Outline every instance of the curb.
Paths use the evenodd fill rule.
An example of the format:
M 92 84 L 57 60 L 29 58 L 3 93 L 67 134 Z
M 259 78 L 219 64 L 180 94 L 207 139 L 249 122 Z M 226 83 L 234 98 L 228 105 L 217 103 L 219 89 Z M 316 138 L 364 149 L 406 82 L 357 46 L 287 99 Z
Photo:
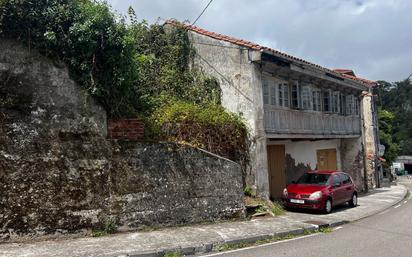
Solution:
M 364 216 L 347 222 L 348 223 L 355 222 L 364 219 L 382 212 L 389 209 L 394 206 L 405 200 L 405 199 L 408 194 L 408 192 L 410 192 L 407 187 L 401 184 L 399 185 L 403 187 L 404 187 L 405 191 L 404 195 L 400 199 L 393 203 L 392 203 L 389 205 L 380 210 L 374 211 L 365 215 Z
M 382 209 L 368 214 L 362 217 L 352 220 L 346 220 L 336 221 L 319 225 L 312 225 L 312 227 L 295 229 L 294 230 L 278 232 L 273 233 L 264 235 L 253 236 L 239 239 L 234 239 L 224 240 L 216 242 L 205 244 L 197 246 L 183 247 L 150 251 L 117 255 L 114 257 L 162 257 L 168 253 L 178 253 L 183 256 L 214 252 L 218 252 L 220 247 L 224 245 L 234 245 L 243 243 L 248 244 L 252 244 L 262 240 L 270 239 L 276 237 L 282 238 L 291 235 L 296 236 L 300 236 L 305 235 L 308 231 L 313 232 L 321 228 L 332 228 L 340 226 L 346 224 L 358 221 L 363 219 L 374 215 L 384 211 L 398 204 L 403 201 L 406 197 L 409 191 L 406 187 L 402 185 L 406 189 L 403 197 L 386 207 Z

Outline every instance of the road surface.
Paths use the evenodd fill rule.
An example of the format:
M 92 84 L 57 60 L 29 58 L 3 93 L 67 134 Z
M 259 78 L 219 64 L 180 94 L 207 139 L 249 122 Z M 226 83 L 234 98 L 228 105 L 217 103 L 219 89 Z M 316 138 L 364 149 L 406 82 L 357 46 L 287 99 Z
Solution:
M 320 257 L 324 256 L 345 257 L 412 257 L 412 204 L 411 195 L 399 204 L 388 209 L 380 213 L 362 220 L 335 228 L 333 232 L 325 233 L 315 234 L 300 238 L 280 242 L 221 253 L 210 254 L 204 256 L 239 257 L 274 257 L 278 256 L 285 257 Z M 401 183 L 406 186 L 412 192 L 412 180 L 401 179 Z

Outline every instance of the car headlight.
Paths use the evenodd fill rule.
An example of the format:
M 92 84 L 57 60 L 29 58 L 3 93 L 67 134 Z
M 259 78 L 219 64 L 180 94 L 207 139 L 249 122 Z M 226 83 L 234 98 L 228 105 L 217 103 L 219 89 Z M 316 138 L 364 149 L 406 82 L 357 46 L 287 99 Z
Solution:
M 321 191 L 317 191 L 313 193 L 312 193 L 309 198 L 316 199 L 318 199 L 322 197 L 322 192 Z
M 283 196 L 287 198 L 288 196 L 288 192 L 286 188 L 283 190 Z

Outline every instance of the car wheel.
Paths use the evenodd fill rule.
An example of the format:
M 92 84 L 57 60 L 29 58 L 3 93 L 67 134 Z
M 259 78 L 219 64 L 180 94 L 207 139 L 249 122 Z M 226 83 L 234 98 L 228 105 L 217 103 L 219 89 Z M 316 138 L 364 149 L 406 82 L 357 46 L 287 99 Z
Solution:
M 332 209 L 332 203 L 331 199 L 328 198 L 325 203 L 324 210 L 322 211 L 326 214 L 327 214 L 331 213 Z
M 356 207 L 357 205 L 357 200 L 358 202 L 357 195 L 355 192 L 352 196 L 351 200 L 349 202 L 350 207 Z

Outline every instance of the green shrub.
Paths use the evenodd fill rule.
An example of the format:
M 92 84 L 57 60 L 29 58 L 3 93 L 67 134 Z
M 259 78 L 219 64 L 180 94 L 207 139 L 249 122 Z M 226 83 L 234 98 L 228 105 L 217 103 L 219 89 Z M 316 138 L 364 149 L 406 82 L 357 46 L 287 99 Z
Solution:
M 252 189 L 250 186 L 246 186 L 244 189 L 244 195 L 247 196 L 252 197 L 253 190 Z
M 189 63 L 194 54 L 186 30 L 176 28 L 166 31 L 163 26 L 157 24 L 149 25 L 144 21 L 139 22 L 133 10 L 129 9 L 129 18 L 130 22 L 126 22 L 126 18 L 115 13 L 107 3 L 95 0 L 39 0 L 33 1 L 11 0 L 0 0 L 0 36 L 4 38 L 10 38 L 21 41 L 26 45 L 37 50 L 44 55 L 68 66 L 72 78 L 103 104 L 110 117 L 127 117 L 146 116 L 157 108 L 152 98 L 165 93 L 193 103 L 202 103 L 209 102 L 220 103 L 220 88 L 216 80 L 188 67 Z
M 147 121 L 150 136 L 157 135 L 164 140 L 186 143 L 198 147 L 203 148 L 209 151 L 236 161 L 247 159 L 247 130 L 240 116 L 235 114 L 226 112 L 222 106 L 215 104 L 207 104 L 199 105 L 170 98 L 169 100 L 165 100 L 163 105 L 154 112 Z

